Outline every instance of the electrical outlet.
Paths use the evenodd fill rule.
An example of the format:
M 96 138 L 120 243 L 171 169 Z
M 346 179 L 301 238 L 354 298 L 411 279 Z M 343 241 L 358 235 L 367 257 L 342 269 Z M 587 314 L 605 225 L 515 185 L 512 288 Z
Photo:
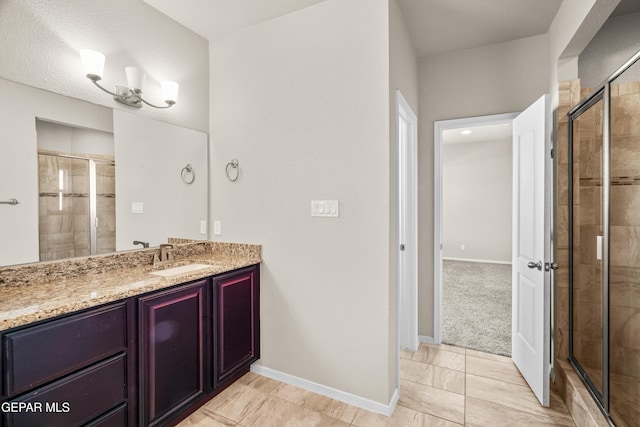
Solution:
M 221 221 L 214 221 L 214 235 L 220 235 L 222 234 L 221 227 Z
M 203 234 L 207 234 L 207 221 L 205 220 L 201 220 L 200 223 L 200 233 Z

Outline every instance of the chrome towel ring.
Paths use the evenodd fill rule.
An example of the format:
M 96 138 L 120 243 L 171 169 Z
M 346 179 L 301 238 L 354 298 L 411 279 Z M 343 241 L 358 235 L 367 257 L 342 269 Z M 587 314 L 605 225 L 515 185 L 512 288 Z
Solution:
M 231 182 L 235 182 L 238 179 L 239 175 L 239 161 L 236 159 L 232 159 L 232 161 L 226 164 L 225 172 L 228 178 Z M 231 166 L 231 170 L 230 172 L 230 168 Z M 235 169 L 235 174 L 234 172 Z
M 182 180 L 187 184 L 191 184 L 194 182 L 195 178 L 195 174 L 193 170 L 193 168 L 191 164 L 187 164 L 183 169 L 182 167 L 181 174 Z

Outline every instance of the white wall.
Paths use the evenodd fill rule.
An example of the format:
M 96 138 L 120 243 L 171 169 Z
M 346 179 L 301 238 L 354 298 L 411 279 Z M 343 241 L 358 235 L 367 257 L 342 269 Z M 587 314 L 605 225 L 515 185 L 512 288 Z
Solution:
M 75 98 L 125 111 L 136 111 L 140 115 L 203 131 L 208 133 L 208 42 L 196 34 L 140 0 L 87 1 L 83 0 L 2 0 L 0 4 L 0 77 Z M 175 80 L 181 85 L 177 104 L 170 109 L 160 110 L 145 106 L 139 111 L 115 102 L 111 96 L 98 89 L 85 77 L 78 51 L 83 48 L 93 48 L 106 54 L 104 77 L 100 83 L 110 90 L 115 84 L 126 85 L 124 67 L 131 65 L 143 68 L 148 73 L 144 90 L 145 99 L 163 105 L 159 83 L 163 80 Z
M 398 219 L 398 151 L 396 97 L 396 90 L 400 90 L 416 115 L 418 114 L 418 82 L 416 54 L 401 10 L 396 0 L 389 0 L 389 69 L 390 75 L 389 108 L 389 192 L 390 196 L 389 205 L 390 230 L 389 253 L 389 303 L 390 317 L 394 320 L 397 316 L 397 283 Z M 392 337 L 389 348 L 389 356 L 391 360 L 396 357 L 398 343 L 396 335 L 396 328 L 391 328 Z M 395 370 L 396 366 L 390 365 L 390 370 Z M 394 376 L 396 372 L 389 372 L 390 377 Z M 391 382 L 389 386 L 396 387 Z
M 391 329 L 396 325 L 389 312 L 389 198 L 389 24 L 387 0 L 329 0 L 297 12 L 233 33 L 211 46 L 211 218 L 222 222 L 222 234 L 215 239 L 262 243 L 261 310 L 262 366 L 386 405 L 396 380 L 388 375 L 396 359 L 390 360 Z M 316 199 L 340 199 L 340 218 L 333 219 L 310 217 L 310 201 Z M 240 177 L 234 184 L 225 178 L 224 167 L 234 157 L 240 161 Z
M 201 240 L 208 238 L 206 233 L 200 233 L 200 221 L 207 221 L 208 202 L 206 197 L 208 184 L 207 163 L 207 137 L 204 133 L 141 117 L 135 114 L 114 110 L 114 134 L 116 165 L 116 250 L 136 249 L 132 242 L 136 240 L 149 242 L 151 247 L 167 242 L 168 236 Z M 181 171 L 188 164 L 192 165 L 195 178 L 191 185 L 183 181 Z M 144 213 L 132 213 L 133 202 L 143 203 Z M 189 181 L 191 176 L 185 173 L 185 180 Z
M 636 13 L 609 18 L 579 56 L 578 65 L 578 75 L 581 81 L 581 88 L 594 88 L 599 85 L 611 74 L 615 71 L 640 49 L 640 13 Z M 640 80 L 637 69 L 633 68 L 616 83 L 636 81 Z
M 474 260 L 484 260 L 511 263 L 512 207 L 512 140 L 502 140 L 467 143 L 444 143 L 442 152 L 443 200 L 443 257 Z M 465 250 L 461 249 L 461 244 L 465 244 Z
M 546 35 L 542 35 L 489 46 L 424 57 L 419 59 L 419 101 L 420 105 L 419 122 L 419 213 L 422 225 L 419 231 L 419 257 L 421 261 L 419 271 L 419 335 L 433 336 L 433 173 L 434 121 L 515 112 L 523 110 L 549 89 L 549 66 L 548 39 Z

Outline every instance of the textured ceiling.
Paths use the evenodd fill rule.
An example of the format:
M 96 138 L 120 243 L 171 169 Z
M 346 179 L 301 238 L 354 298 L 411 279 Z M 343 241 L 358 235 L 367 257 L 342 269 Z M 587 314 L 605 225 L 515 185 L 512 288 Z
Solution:
M 418 56 L 422 56 L 483 46 L 547 33 L 550 25 L 563 0 L 398 0 Z
M 181 83 L 177 104 L 171 109 L 142 108 L 137 114 L 203 131 L 208 131 L 208 91 L 209 79 L 208 42 L 143 2 L 127 0 L 92 1 L 80 0 L 46 0 L 12 1 L 0 0 L 0 77 L 6 79 L 97 104 L 130 111 L 131 109 L 115 102 L 111 97 L 93 86 L 84 74 L 79 54 L 80 48 L 92 48 L 102 52 L 107 56 L 102 84 L 109 89 L 126 83 L 124 67 L 135 66 L 145 69 L 147 76 L 144 92 L 148 101 L 161 104 L 160 80 L 173 80 Z
M 546 33 L 559 7 L 562 0 L 397 0 L 402 10 L 418 56 L 477 47 Z M 227 33 L 272 19 L 318 3 L 325 0 L 180 0 L 143 0 L 157 9 L 209 40 L 214 41 Z
M 321 2 L 326 0 L 182 0 L 178 1 L 172 0 L 143 0 L 147 3 L 208 40 L 213 41 L 227 33 L 272 19 Z

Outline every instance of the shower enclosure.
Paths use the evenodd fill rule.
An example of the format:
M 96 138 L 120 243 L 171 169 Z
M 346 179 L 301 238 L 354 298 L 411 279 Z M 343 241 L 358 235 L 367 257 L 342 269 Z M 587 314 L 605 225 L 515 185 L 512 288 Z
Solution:
M 569 311 L 569 359 L 606 416 L 615 424 L 621 426 L 640 426 L 640 51 L 603 83 L 569 112 Z
M 113 160 L 84 157 L 76 155 L 40 151 L 38 155 L 39 169 L 39 213 L 40 261 L 46 261 L 81 256 L 108 253 L 115 251 L 115 166 Z

